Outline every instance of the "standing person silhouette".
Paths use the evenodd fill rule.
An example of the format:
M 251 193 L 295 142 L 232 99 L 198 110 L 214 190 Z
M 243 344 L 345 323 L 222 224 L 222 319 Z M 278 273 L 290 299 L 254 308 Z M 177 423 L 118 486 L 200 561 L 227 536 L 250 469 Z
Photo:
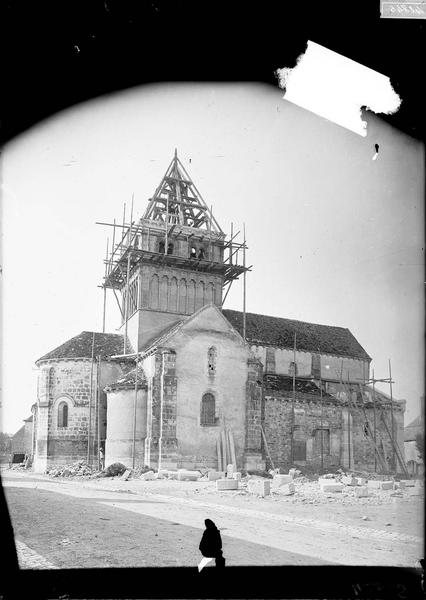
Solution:
M 209 519 L 205 519 L 205 524 L 206 528 L 203 534 L 199 547 L 200 551 L 204 558 L 199 562 L 198 569 L 199 572 L 215 557 L 216 567 L 225 567 L 225 560 L 222 554 L 222 542 L 220 533 L 213 521 Z

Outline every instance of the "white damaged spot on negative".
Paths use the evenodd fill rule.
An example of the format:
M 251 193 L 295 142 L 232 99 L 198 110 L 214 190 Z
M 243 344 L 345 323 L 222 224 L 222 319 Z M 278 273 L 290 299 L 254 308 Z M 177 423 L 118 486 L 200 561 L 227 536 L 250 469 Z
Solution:
M 367 135 L 366 122 L 362 120 L 362 111 L 364 107 L 376 113 L 394 114 L 399 108 L 401 100 L 392 87 L 388 77 L 309 40 L 306 52 L 299 56 L 296 66 L 292 69 L 284 67 L 276 71 L 280 87 L 285 90 L 284 99 L 365 137 Z

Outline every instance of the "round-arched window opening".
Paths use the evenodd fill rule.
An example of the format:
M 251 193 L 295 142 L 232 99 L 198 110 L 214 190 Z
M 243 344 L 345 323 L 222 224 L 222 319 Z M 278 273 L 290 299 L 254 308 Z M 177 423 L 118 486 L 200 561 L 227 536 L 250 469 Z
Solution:
M 68 427 L 68 406 L 67 402 L 63 401 L 58 405 L 58 427 L 65 428 L 63 427 Z
M 201 403 L 201 413 L 200 424 L 203 426 L 208 426 L 215 425 L 216 423 L 215 396 L 211 393 L 207 393 L 203 395 Z

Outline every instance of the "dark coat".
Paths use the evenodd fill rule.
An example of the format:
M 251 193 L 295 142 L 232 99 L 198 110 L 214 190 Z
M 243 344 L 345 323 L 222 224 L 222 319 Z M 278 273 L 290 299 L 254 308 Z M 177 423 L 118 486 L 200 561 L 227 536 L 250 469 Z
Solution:
M 200 543 L 199 548 L 201 552 L 204 557 L 214 557 L 221 556 L 222 552 L 222 543 L 221 536 L 219 531 L 215 525 L 210 519 L 205 519 L 206 528 L 204 532 Z

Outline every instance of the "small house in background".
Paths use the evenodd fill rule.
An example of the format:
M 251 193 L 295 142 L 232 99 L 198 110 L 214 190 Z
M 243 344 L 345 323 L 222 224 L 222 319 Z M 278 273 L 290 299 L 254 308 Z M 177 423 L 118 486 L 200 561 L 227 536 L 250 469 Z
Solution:
M 25 419 L 24 420 L 24 424 L 13 436 L 11 442 L 11 448 L 12 462 L 19 463 L 24 461 L 26 455 L 29 456 L 33 455 L 34 434 L 33 431 L 33 415 L 32 415 Z
M 424 418 L 421 414 L 404 428 L 404 446 L 405 460 L 410 474 L 417 475 L 424 475 L 424 463 L 419 452 L 417 441 L 417 436 L 422 435 L 424 444 Z

